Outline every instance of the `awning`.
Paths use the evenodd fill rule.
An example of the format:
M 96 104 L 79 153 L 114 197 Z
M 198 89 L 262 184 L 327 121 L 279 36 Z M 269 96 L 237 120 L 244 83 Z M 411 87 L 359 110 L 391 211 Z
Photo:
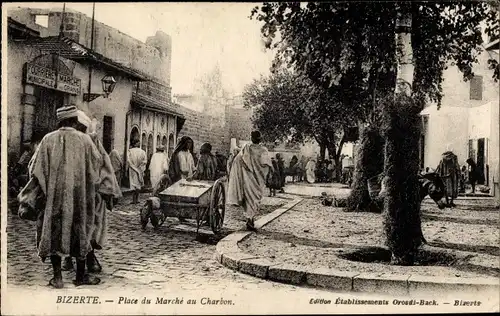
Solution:
M 42 54 L 57 54 L 62 57 L 78 62 L 87 62 L 97 64 L 104 68 L 106 68 L 128 77 L 136 81 L 146 81 L 150 80 L 148 76 L 138 71 L 120 64 L 66 37 L 52 36 L 37 39 L 25 44 L 39 49 Z
M 139 108 L 149 110 L 155 112 L 171 115 L 176 117 L 177 121 L 177 134 L 181 130 L 186 120 L 183 114 L 179 111 L 174 108 L 173 104 L 166 103 L 150 97 L 145 96 L 140 94 L 133 92 L 131 101 L 134 106 L 138 106 Z
M 15 38 L 35 38 L 40 37 L 40 32 L 37 31 L 30 28 L 24 24 L 19 22 L 15 20 L 10 17 L 8 17 L 8 31 L 9 35 L 11 35 Z

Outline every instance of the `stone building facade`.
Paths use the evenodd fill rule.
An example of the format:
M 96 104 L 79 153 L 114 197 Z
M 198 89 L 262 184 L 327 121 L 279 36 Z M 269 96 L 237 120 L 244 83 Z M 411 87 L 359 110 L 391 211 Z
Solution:
M 170 82 L 172 44 L 170 36 L 162 32 L 158 32 L 143 43 L 98 21 L 94 23 L 94 42 L 91 50 L 91 18 L 79 12 L 66 10 L 60 33 L 62 10 L 26 9 L 9 10 L 7 55 L 8 115 L 9 128 L 8 145 L 10 159 L 16 159 L 21 153 L 21 144 L 55 129 L 55 109 L 66 104 L 72 104 L 87 112 L 93 121 L 106 149 L 116 148 L 125 158 L 131 139 L 137 138 L 150 157 L 160 144 L 172 149 L 185 120 L 180 107 L 172 103 Z M 113 92 L 106 97 L 99 97 L 103 90 L 101 80 L 106 76 L 113 76 L 117 83 Z M 39 17 L 45 17 L 46 25 L 37 24 Z M 88 98 L 88 92 L 98 98 Z

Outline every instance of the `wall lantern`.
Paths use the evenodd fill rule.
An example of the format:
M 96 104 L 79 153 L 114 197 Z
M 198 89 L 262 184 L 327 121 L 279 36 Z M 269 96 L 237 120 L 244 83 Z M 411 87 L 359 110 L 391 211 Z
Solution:
M 84 93 L 83 98 L 84 102 L 90 102 L 101 96 L 105 98 L 107 98 L 113 91 L 115 87 L 117 82 L 115 78 L 114 77 L 110 75 L 105 75 L 101 80 L 103 93 L 99 94 L 91 93 Z

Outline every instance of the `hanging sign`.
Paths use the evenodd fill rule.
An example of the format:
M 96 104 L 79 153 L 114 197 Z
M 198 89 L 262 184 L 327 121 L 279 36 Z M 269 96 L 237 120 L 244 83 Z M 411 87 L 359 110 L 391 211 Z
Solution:
M 47 68 L 36 65 L 35 64 L 27 63 L 26 70 L 26 83 L 40 86 L 56 90 L 75 95 L 79 95 L 81 90 L 81 80 L 78 78 L 62 74 L 58 74 L 56 79 L 56 71 L 52 69 Z

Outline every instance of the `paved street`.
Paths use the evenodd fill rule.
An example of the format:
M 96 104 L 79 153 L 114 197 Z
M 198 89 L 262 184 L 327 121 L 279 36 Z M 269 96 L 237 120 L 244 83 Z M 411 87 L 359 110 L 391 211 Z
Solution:
M 187 230 L 185 225 L 178 225 L 177 219 L 169 219 L 157 232 L 149 225 L 146 231 L 141 231 L 139 224 L 139 206 L 129 204 L 131 199 L 128 195 L 110 215 L 109 236 L 108 245 L 97 254 L 103 267 L 102 282 L 98 289 L 126 288 L 130 290 L 177 288 L 185 290 L 208 289 L 272 289 L 276 288 L 303 291 L 309 290 L 262 280 L 232 271 L 219 264 L 214 258 L 216 239 L 212 236 L 201 242 L 195 241 L 195 233 Z M 37 256 L 33 223 L 21 220 L 9 212 L 7 229 L 8 243 L 8 284 L 12 286 L 34 289 L 45 287 L 51 277 L 51 266 L 49 261 L 42 263 Z M 243 227 L 243 222 L 239 221 L 234 208 L 226 212 L 224 236 Z M 282 198 L 266 198 L 263 201 L 269 211 L 289 201 Z M 65 272 L 65 288 L 74 288 L 70 281 L 74 278 L 74 272 Z

